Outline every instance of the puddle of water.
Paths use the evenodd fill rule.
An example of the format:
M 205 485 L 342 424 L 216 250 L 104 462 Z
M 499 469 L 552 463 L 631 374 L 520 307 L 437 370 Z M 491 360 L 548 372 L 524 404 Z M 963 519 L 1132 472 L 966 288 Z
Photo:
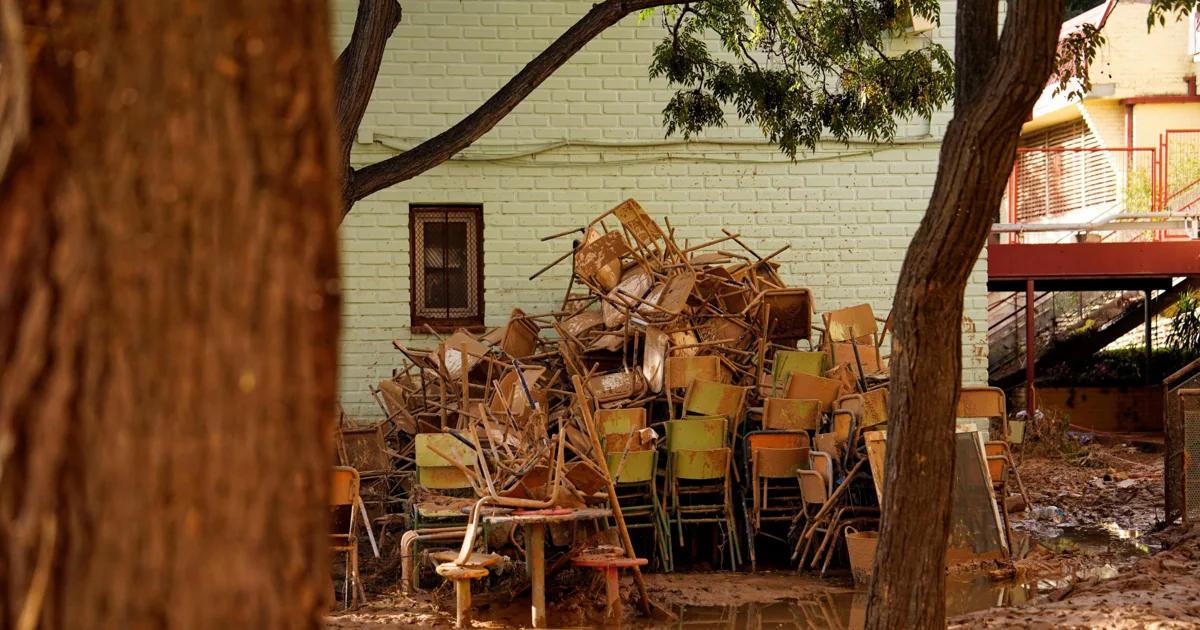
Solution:
M 831 590 L 811 600 L 789 602 L 755 603 L 732 606 L 676 606 L 673 611 L 679 618 L 674 624 L 644 626 L 651 628 L 668 628 L 750 630 L 792 629 L 797 630 L 857 630 L 865 624 L 867 597 L 866 591 Z M 947 616 L 954 616 L 995 607 L 1020 606 L 1041 594 L 1063 587 L 1071 578 L 1033 580 L 1024 582 L 996 582 L 986 575 L 950 576 L 947 581 Z M 1035 536 L 1045 546 L 1057 550 L 1077 549 L 1079 553 L 1093 555 L 1110 554 L 1119 559 L 1146 554 L 1158 547 L 1140 540 L 1141 533 L 1122 529 L 1110 523 L 1094 527 L 1063 527 L 1052 533 L 1044 531 Z M 1117 575 L 1118 570 L 1109 563 L 1074 573 L 1081 578 L 1109 579 Z

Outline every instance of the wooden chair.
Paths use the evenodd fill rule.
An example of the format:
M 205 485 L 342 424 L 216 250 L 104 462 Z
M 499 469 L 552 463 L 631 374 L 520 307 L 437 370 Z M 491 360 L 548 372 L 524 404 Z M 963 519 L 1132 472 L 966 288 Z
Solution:
M 670 453 L 669 476 L 672 520 L 676 526 L 680 544 L 684 543 L 683 528 L 686 524 L 712 523 L 718 525 L 724 532 L 730 544 L 731 567 L 736 568 L 741 559 L 733 510 L 730 477 L 732 459 L 730 449 L 726 447 L 704 450 L 676 449 Z
M 334 522 L 340 522 L 342 512 L 346 515 L 348 523 L 344 533 L 337 531 L 330 534 L 330 549 L 334 552 L 344 552 L 346 556 L 346 576 L 343 588 L 343 599 L 347 608 L 357 605 L 360 598 L 365 601 L 365 595 L 358 569 L 357 522 L 357 510 L 360 500 L 359 494 L 361 481 L 357 470 L 352 467 L 334 467 L 331 482 L 330 505 L 337 517 Z
M 656 550 L 660 557 L 661 566 L 668 571 L 673 570 L 672 544 L 668 519 L 657 492 L 656 476 L 658 461 L 658 452 L 651 445 L 644 450 L 626 450 L 625 446 L 628 432 L 606 435 L 605 445 L 608 470 L 613 475 L 614 487 L 627 529 L 652 529 Z

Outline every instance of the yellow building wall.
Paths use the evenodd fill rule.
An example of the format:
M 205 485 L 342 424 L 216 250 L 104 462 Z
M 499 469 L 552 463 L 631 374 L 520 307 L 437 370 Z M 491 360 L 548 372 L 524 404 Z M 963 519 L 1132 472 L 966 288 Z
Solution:
M 1158 147 L 1160 134 L 1169 129 L 1200 129 L 1200 103 L 1173 103 L 1169 104 L 1146 104 L 1136 105 L 1134 109 L 1134 129 L 1135 147 Z
M 1115 7 L 1104 26 L 1105 44 L 1099 49 L 1088 74 L 1094 86 L 1115 85 L 1114 98 L 1151 95 L 1186 94 L 1185 76 L 1195 75 L 1195 68 L 1188 47 L 1190 20 L 1176 21 L 1172 18 L 1148 31 L 1146 21 L 1148 4 L 1122 2 Z

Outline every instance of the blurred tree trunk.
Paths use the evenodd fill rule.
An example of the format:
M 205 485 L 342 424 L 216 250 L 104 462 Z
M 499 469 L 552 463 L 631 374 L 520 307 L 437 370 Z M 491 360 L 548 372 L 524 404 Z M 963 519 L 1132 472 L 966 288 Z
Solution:
M 319 0 L 96 0 L 88 2 L 21 1 L 29 62 L 31 124 L 27 143 L 14 154 L 0 185 L 0 570 L 0 625 L 6 628 L 90 629 L 318 628 L 328 587 L 326 500 L 331 449 L 339 307 L 336 230 L 341 214 L 331 95 L 333 72 L 326 2 Z
M 955 408 L 961 381 L 964 290 L 984 244 L 1015 157 L 1020 132 L 1053 69 L 1063 4 L 1044 0 L 1009 0 L 1002 34 L 998 34 L 998 2 L 991 0 L 957 3 L 955 46 L 956 80 L 954 114 L 943 141 L 936 182 L 927 211 L 906 253 L 895 295 L 886 478 L 880 535 L 866 623 L 867 630 L 903 630 L 945 627 L 945 563 L 953 497 Z

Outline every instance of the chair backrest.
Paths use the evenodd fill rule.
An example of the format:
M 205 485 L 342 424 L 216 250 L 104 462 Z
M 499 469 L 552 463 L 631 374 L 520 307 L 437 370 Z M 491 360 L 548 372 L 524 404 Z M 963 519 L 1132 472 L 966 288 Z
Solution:
M 793 372 L 801 372 L 816 376 L 822 376 L 827 370 L 827 356 L 824 352 L 812 351 L 786 351 L 780 350 L 775 353 L 772 373 L 776 383 L 786 382 L 787 376 Z
M 695 450 L 707 450 L 725 447 L 728 443 L 728 420 L 723 416 L 698 417 L 681 420 L 672 420 L 667 422 L 667 448 L 668 452 L 684 449 Z
M 815 449 L 824 453 L 832 453 L 836 452 L 838 442 L 837 435 L 832 432 L 828 433 L 817 433 L 813 438 L 813 445 Z
M 789 376 L 785 391 L 784 398 L 795 399 L 817 400 L 821 401 L 821 411 L 826 412 L 831 411 L 833 403 L 842 393 L 842 385 L 840 381 L 807 374 L 800 372 L 793 372 Z
M 449 434 L 441 433 L 422 433 L 416 435 L 414 441 L 415 459 L 417 467 L 417 484 L 429 489 L 455 489 L 472 487 L 465 473 L 460 470 L 440 455 L 434 452 L 433 447 L 453 457 L 460 463 L 468 467 L 474 466 L 477 458 L 475 451 Z
M 814 450 L 810 450 L 810 468 L 820 474 L 825 481 L 826 488 L 826 492 L 832 492 L 833 470 L 833 459 L 830 453 Z
M 712 416 L 724 416 L 735 422 L 740 418 L 743 403 L 747 392 L 746 388 L 717 382 L 695 379 L 689 385 L 683 404 L 683 415 Z
M 603 445 L 606 453 L 619 453 L 626 450 L 633 451 L 641 451 L 650 450 L 654 448 L 653 442 L 643 443 L 640 434 L 636 433 L 631 436 L 629 433 L 611 433 L 604 436 L 603 441 Z
M 445 467 L 454 466 L 451 462 L 434 452 L 433 448 L 453 457 L 464 466 L 473 466 L 476 462 L 476 451 L 450 434 L 444 433 L 420 433 L 415 436 L 414 444 L 416 466 L 421 467 Z
M 778 479 L 783 478 L 790 479 L 796 477 L 796 472 L 807 467 L 810 452 L 810 448 L 759 448 L 754 450 L 755 456 L 754 467 L 757 477 Z
M 718 448 L 703 450 L 679 450 L 669 454 L 673 459 L 671 469 L 673 477 L 677 479 L 704 480 L 726 478 L 728 474 L 728 464 L 730 452 L 728 448 Z
M 878 388 L 862 394 L 853 394 L 838 399 L 834 405 L 835 409 L 852 411 L 858 415 L 858 429 L 870 427 L 886 423 L 889 400 L 889 390 L 885 388 Z
M 828 497 L 828 485 L 823 477 L 819 472 L 811 470 L 799 469 L 796 472 L 799 481 L 802 499 L 806 504 L 823 505 L 826 501 Z
M 999 488 L 1005 479 L 1005 475 L 1007 466 L 1007 461 L 1004 457 L 1007 447 L 1005 443 L 1001 441 L 990 441 L 985 443 L 985 454 L 987 458 L 987 464 L 990 479 L 994 488 Z
M 961 389 L 956 409 L 956 418 L 1007 418 L 1005 394 L 1001 389 L 993 387 L 962 387 Z
M 657 466 L 657 451 L 653 450 L 630 452 L 626 454 L 624 464 L 616 481 L 618 483 L 643 483 L 654 480 Z M 607 462 L 610 474 L 617 474 L 622 455 L 621 451 L 607 454 Z
M 841 413 L 835 413 L 832 418 L 832 429 L 831 433 L 835 436 L 836 443 L 840 445 L 847 445 L 850 440 L 850 435 L 852 426 L 852 420 L 858 420 L 849 414 Z
M 472 488 L 471 482 L 461 470 L 452 466 L 439 466 L 437 467 L 418 467 L 416 477 L 417 484 L 427 489 L 434 490 L 444 490 Z
M 873 343 L 869 344 L 860 343 L 854 344 L 847 342 L 839 342 L 832 344 L 833 365 L 849 365 L 857 369 L 857 363 L 861 362 L 863 369 L 867 374 L 882 370 L 883 362 L 879 350 Z M 857 346 L 858 355 L 857 362 L 855 356 L 855 346 Z
M 849 341 L 853 338 L 861 339 L 865 337 L 874 341 L 874 336 L 878 331 L 878 325 L 870 304 L 862 304 L 824 313 L 823 318 L 826 328 L 827 339 L 833 343 Z
M 358 471 L 351 467 L 338 466 L 333 468 L 333 472 L 331 480 L 330 506 L 340 506 L 353 505 L 360 492 L 360 477 Z
M 646 412 L 645 408 L 638 407 L 636 408 L 610 409 L 601 409 L 595 412 L 595 420 L 599 434 L 604 435 L 615 433 L 622 433 L 627 434 L 631 431 L 646 428 Z
M 1014 436 L 1010 434 L 1011 426 L 1004 426 L 1009 423 L 1007 419 L 1006 399 L 1003 391 L 993 387 L 961 387 L 956 410 L 956 419 L 961 420 L 965 419 L 986 418 L 990 421 L 983 425 L 989 429 L 989 439 L 1013 441 Z M 1021 442 L 1020 436 L 1015 442 Z
M 813 399 L 765 398 L 764 402 L 762 420 L 764 429 L 796 431 L 814 431 L 819 428 L 821 416 L 821 401 Z
M 665 361 L 664 385 L 671 390 L 688 387 L 692 380 L 719 381 L 721 377 L 720 357 L 713 355 L 706 356 L 686 357 L 674 357 L 668 356 Z
M 368 427 L 344 428 L 339 427 L 337 436 L 339 460 L 346 466 L 369 473 L 384 473 L 392 470 L 392 462 L 385 441 L 382 424 Z
M 811 446 L 808 434 L 802 431 L 786 432 L 764 431 L 749 432 L 745 437 L 747 452 L 747 457 L 752 461 L 759 449 L 790 449 L 807 448 Z M 807 466 L 807 456 L 805 462 Z

